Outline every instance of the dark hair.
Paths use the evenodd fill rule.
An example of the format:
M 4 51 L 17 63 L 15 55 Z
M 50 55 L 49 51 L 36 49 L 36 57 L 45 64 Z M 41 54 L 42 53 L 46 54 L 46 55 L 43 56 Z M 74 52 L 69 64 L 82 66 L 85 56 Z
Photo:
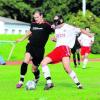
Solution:
M 39 9 L 35 9 L 33 13 L 33 14 L 37 12 L 41 15 L 45 16 L 44 15 L 44 13 Z
M 54 25 L 56 26 L 61 24 L 64 23 L 64 20 L 61 14 L 56 14 L 55 17 L 57 16 L 57 19 L 54 18 Z
M 89 26 L 86 26 L 85 29 L 87 28 L 91 29 L 90 28 Z
M 58 16 L 59 19 L 63 19 L 63 16 L 61 14 L 57 14 L 54 16 Z

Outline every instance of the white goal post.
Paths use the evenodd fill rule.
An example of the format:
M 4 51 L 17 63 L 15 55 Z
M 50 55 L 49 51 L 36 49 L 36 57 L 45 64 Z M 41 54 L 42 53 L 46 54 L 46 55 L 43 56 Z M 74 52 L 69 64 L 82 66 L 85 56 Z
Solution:
M 12 41 L 4 40 L 0 40 L 0 43 L 8 43 L 12 45 L 12 47 L 8 56 L 7 61 L 9 61 L 15 48 L 16 46 L 16 41 Z

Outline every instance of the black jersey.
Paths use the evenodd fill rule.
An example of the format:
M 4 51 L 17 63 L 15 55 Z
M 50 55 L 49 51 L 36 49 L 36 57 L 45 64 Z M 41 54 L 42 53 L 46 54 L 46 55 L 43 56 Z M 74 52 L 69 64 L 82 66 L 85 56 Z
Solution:
M 40 24 L 33 22 L 32 21 L 30 31 L 32 32 L 31 36 L 29 38 L 29 43 L 33 45 L 31 46 L 40 47 L 45 47 L 45 45 L 49 37 L 49 34 L 53 32 L 53 29 L 52 29 L 50 24 L 47 22 L 43 22 L 45 23 Z
M 81 47 L 80 42 L 79 44 L 78 38 L 80 35 L 79 33 L 76 37 L 75 43 L 73 48 L 71 50 L 72 53 L 75 53 L 77 49 L 80 49 Z

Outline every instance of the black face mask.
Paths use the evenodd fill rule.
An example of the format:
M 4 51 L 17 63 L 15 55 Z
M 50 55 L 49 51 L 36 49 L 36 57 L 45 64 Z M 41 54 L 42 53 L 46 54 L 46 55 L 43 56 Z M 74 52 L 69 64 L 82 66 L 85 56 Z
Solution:
M 56 26 L 61 24 L 61 23 L 60 19 L 54 19 L 54 25 Z

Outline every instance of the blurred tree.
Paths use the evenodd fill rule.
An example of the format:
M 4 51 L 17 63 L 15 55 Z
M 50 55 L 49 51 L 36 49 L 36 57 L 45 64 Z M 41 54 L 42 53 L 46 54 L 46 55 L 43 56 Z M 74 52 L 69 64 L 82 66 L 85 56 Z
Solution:
M 45 15 L 46 19 L 51 20 L 52 20 L 52 17 L 57 13 L 59 13 L 63 15 L 65 19 L 66 15 L 73 14 L 75 14 L 80 10 L 82 9 L 82 0 L 0 0 L 0 14 L 1 16 L 5 16 L 20 20 L 28 22 L 32 21 L 31 20 L 31 15 L 33 10 L 37 8 L 39 8 L 43 10 L 45 12 L 46 16 Z M 87 9 L 88 9 L 94 13 L 95 15 L 100 16 L 100 0 L 87 0 Z
M 0 0 L 0 15 L 3 16 L 9 17 L 14 19 L 17 20 L 15 19 L 23 21 L 28 22 L 31 20 L 31 15 L 30 15 L 32 12 L 32 10 L 29 4 L 24 3 L 23 0 Z
M 100 17 L 100 0 L 93 0 L 95 1 L 91 3 L 91 8 L 93 13 L 96 15 Z

